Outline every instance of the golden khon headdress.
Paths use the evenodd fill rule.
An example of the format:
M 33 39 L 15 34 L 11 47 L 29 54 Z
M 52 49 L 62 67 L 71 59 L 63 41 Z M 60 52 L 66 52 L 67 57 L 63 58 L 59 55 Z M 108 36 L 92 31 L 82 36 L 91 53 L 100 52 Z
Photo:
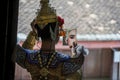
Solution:
M 36 19 L 36 23 L 40 26 L 42 27 L 40 28 L 44 27 L 40 25 L 45 25 L 49 23 L 56 22 L 57 20 L 56 10 L 52 7 L 50 6 L 49 1 L 50 0 L 41 0 L 40 3 L 41 8 L 42 9 L 38 10 Z

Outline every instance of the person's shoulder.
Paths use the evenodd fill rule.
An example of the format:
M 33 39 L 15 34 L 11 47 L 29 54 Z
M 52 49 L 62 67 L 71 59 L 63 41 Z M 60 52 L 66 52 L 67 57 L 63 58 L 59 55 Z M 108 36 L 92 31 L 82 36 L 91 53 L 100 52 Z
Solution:
M 75 49 L 79 48 L 83 48 L 84 46 L 80 44 L 78 44 L 74 47 Z
M 70 54 L 69 56 L 66 52 L 66 54 L 62 52 L 57 52 L 56 56 L 58 57 L 56 58 L 63 60 L 71 58 L 70 57 Z
M 63 57 L 67 57 L 70 56 L 66 53 L 61 52 L 57 52 L 57 55 Z

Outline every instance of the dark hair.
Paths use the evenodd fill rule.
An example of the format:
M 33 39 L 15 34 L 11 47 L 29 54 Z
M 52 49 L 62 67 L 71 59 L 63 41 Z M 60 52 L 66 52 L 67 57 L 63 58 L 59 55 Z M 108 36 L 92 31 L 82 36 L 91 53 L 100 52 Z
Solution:
M 49 23 L 42 29 L 40 29 L 40 28 L 36 23 L 35 28 L 36 28 L 38 33 L 38 37 L 41 37 L 42 41 L 43 40 L 51 39 L 50 26 L 51 28 L 54 32 L 56 27 L 57 27 L 57 30 L 59 30 L 59 27 L 55 25 L 57 25 L 57 23 L 55 22 L 53 23 Z M 59 31 L 56 31 L 57 32 L 56 34 L 58 37 Z M 57 40 L 57 39 L 56 38 L 56 40 Z

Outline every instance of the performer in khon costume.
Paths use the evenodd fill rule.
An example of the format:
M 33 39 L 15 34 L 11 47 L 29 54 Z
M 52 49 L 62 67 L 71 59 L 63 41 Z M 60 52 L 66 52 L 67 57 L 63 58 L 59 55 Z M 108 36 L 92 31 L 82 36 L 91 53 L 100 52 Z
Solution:
M 80 71 L 81 69 L 81 67 L 84 61 L 84 55 L 87 55 L 88 53 L 88 49 L 81 45 L 76 44 L 78 43 L 73 42 L 74 45 L 71 45 L 71 46 L 74 50 L 75 54 L 72 58 L 71 56 L 61 52 L 56 51 L 55 48 L 55 44 L 59 41 L 59 37 L 61 36 L 65 36 L 65 32 L 63 29 L 64 19 L 57 15 L 56 14 L 55 10 L 48 4 L 49 2 L 49 0 L 40 0 L 41 8 L 38 12 L 36 17 L 31 23 L 31 25 L 32 31 L 30 31 L 27 37 L 22 46 L 18 45 L 16 47 L 16 62 L 22 67 L 26 69 L 31 74 L 32 80 L 79 80 L 83 79 L 80 77 L 82 76 Z M 33 50 L 33 46 L 35 45 L 35 41 L 39 39 L 40 36 L 42 44 L 40 50 Z

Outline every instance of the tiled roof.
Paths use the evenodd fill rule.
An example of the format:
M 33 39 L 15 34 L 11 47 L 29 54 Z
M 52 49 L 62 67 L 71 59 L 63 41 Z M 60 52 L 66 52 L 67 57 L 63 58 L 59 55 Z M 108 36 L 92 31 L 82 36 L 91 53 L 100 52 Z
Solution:
M 120 40 L 120 34 L 103 34 L 105 35 L 99 34 L 94 34 L 96 35 L 92 34 L 78 35 L 80 34 L 77 35 L 77 40 L 82 41 L 107 41 L 116 40 Z M 27 35 L 23 33 L 18 33 L 17 37 L 17 41 L 23 40 L 24 41 L 26 39 Z M 62 40 L 62 37 L 59 39 Z
M 105 35 L 101 34 L 94 34 L 96 35 L 92 34 L 88 34 L 84 35 L 77 35 L 77 39 L 83 41 L 103 41 L 116 40 L 120 40 L 120 34 L 103 34 Z
M 81 35 L 80 39 L 85 40 L 83 39 L 92 40 L 98 40 L 103 39 L 101 40 L 112 39 L 120 39 L 117 37 L 120 33 L 120 0 L 50 0 L 50 2 L 51 6 L 55 7 L 56 10 L 58 15 L 62 16 L 65 20 L 65 22 L 64 26 L 66 29 L 77 28 L 78 35 Z M 26 34 L 31 30 L 30 23 L 34 18 L 36 15 L 37 9 L 39 9 L 39 1 L 41 0 L 20 0 L 19 9 L 19 13 L 18 28 L 18 32 Z M 111 36 L 113 37 L 110 37 Z

